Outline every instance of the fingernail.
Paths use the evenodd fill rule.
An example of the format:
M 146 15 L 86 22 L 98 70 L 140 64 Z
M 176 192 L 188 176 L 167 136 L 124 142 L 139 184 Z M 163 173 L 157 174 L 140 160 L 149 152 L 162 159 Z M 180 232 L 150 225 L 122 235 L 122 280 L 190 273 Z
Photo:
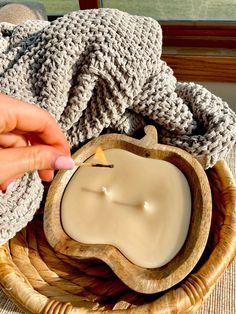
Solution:
M 74 168 L 75 164 L 72 158 L 71 158 L 67 156 L 59 156 L 55 161 L 54 165 L 54 169 L 59 170 L 69 170 Z
M 6 193 L 10 191 L 13 187 L 15 183 L 15 181 L 13 181 L 10 183 L 9 184 L 6 189 Z

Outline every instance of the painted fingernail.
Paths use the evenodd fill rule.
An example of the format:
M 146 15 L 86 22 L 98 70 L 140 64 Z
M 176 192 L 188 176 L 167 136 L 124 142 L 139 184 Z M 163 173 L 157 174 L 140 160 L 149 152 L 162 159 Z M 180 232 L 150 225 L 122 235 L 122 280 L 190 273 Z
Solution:
M 13 187 L 15 183 L 15 181 L 11 181 L 13 182 L 9 183 L 8 187 L 7 185 L 6 193 L 10 191 Z
M 59 170 L 69 170 L 74 168 L 75 164 L 72 158 L 71 158 L 67 156 L 59 156 L 55 161 L 54 165 L 54 169 Z

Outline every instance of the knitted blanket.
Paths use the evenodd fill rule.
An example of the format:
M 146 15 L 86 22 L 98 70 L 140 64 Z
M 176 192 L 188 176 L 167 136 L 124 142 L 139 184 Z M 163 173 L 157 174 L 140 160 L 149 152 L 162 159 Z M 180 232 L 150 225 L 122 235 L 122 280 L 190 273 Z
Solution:
M 160 128 L 160 142 L 177 146 L 186 150 L 196 157 L 205 161 L 206 168 L 214 165 L 217 160 L 224 157 L 234 144 L 236 132 L 236 116 L 227 104 L 201 86 L 193 83 L 178 83 L 171 69 L 161 60 L 162 36 L 160 25 L 152 18 L 133 16 L 116 10 L 103 9 L 74 12 L 52 22 L 31 21 L 19 26 L 4 23 L 0 24 L 0 91 L 46 109 L 53 115 L 66 135 L 72 148 L 76 148 L 80 144 L 89 139 L 98 136 L 103 130 L 130 134 L 150 121 Z M 28 173 L 15 183 L 14 188 L 5 194 L 0 192 L 0 243 L 4 243 L 32 219 L 42 200 L 43 186 L 37 173 Z

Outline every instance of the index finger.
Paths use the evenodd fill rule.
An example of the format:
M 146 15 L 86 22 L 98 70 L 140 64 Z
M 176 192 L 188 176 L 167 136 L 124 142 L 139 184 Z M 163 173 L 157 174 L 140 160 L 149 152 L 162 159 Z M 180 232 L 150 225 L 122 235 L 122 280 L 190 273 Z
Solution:
M 6 133 L 14 131 L 17 131 L 25 133 L 36 133 L 37 135 L 45 144 L 53 146 L 61 150 L 67 154 L 70 154 L 70 148 L 65 136 L 62 132 L 59 126 L 56 121 L 47 111 L 36 106 L 3 94 L 0 94 L 0 133 Z

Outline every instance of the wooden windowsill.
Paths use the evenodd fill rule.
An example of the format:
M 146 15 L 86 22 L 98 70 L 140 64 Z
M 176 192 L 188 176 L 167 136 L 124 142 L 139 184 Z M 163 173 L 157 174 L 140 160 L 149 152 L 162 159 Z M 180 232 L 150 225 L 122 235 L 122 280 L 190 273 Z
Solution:
M 215 56 L 199 55 L 185 55 L 175 54 L 177 55 L 169 54 L 162 54 L 162 60 L 166 61 L 169 66 L 173 69 L 175 77 L 179 80 L 194 80 L 192 81 L 200 80 L 207 81 L 230 82 L 236 82 L 236 57 Z
M 173 69 L 176 77 L 180 80 L 201 80 L 208 81 L 231 82 L 236 82 L 236 22 L 161 22 L 163 34 L 163 50 L 162 59 L 166 61 L 169 66 Z

